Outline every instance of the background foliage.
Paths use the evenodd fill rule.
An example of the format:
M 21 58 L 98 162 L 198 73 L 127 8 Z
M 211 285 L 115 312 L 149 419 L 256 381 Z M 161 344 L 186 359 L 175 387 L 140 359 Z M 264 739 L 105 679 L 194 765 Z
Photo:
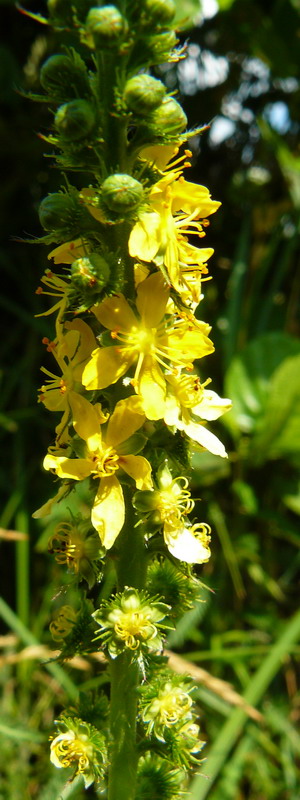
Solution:
M 212 323 L 216 354 L 212 357 L 214 389 L 233 398 L 233 411 L 224 417 L 220 434 L 229 449 L 228 463 L 207 453 L 192 453 L 193 487 L 200 519 L 209 519 L 214 532 L 212 560 L 200 571 L 205 587 L 202 600 L 171 635 L 167 646 L 215 677 L 227 681 L 262 713 L 259 722 L 229 701 L 224 687 L 216 691 L 202 682 L 197 690 L 200 720 L 207 743 L 203 775 L 195 777 L 190 788 L 191 800 L 299 800 L 300 708 L 296 670 L 299 653 L 300 623 L 298 608 L 300 481 L 300 354 L 298 305 L 300 288 L 299 253 L 300 166 L 299 139 L 299 54 L 300 10 L 299 1 L 204 0 L 201 14 L 198 3 L 177 1 L 180 17 L 193 15 L 197 25 L 180 36 L 187 41 L 187 60 L 157 70 L 171 91 L 178 92 L 191 126 L 211 124 L 205 133 L 191 141 L 195 158 L 186 178 L 205 184 L 223 205 L 208 231 L 207 245 L 216 248 L 211 268 L 214 280 L 206 284 L 201 317 Z M 3 695 L 0 729 L 2 782 L 0 800 L 54 800 L 57 796 L 83 798 L 81 783 L 63 789 L 65 778 L 48 764 L 48 734 L 65 697 L 74 699 L 78 686 L 94 689 L 102 680 L 91 662 L 63 668 L 45 659 L 45 646 L 52 647 L 48 628 L 55 594 L 64 595 L 69 579 L 46 553 L 49 532 L 30 520 L 32 512 L 49 496 L 49 477 L 41 471 L 41 460 L 51 438 L 51 421 L 43 408 L 36 405 L 36 388 L 41 384 L 40 364 L 45 362 L 41 339 L 52 334 L 51 319 L 33 316 L 43 310 L 35 292 L 46 263 L 45 246 L 20 244 L 15 238 L 40 235 L 37 207 L 44 194 L 59 187 L 58 171 L 43 156 L 44 146 L 36 134 L 46 130 L 50 112 L 45 106 L 27 102 L 16 89 L 39 90 L 38 67 L 56 48 L 54 33 L 18 13 L 13 5 L 4 5 L 0 70 L 1 104 L 1 270 L 1 446 L 3 458 L 0 470 L 3 585 L 0 613 L 4 623 L 1 658 Z M 17 539 L 15 531 L 31 536 Z M 31 3 L 32 11 L 45 10 Z M 86 795 L 96 797 L 91 787 Z

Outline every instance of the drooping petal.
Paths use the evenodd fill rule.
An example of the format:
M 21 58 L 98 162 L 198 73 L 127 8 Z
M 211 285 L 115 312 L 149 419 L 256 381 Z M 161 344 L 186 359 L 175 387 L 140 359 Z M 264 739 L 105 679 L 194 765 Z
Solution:
M 164 316 L 170 292 L 160 272 L 155 272 L 138 285 L 137 290 L 137 299 L 136 304 L 144 325 L 150 328 L 156 328 L 159 324 Z
M 140 373 L 138 381 L 138 393 L 142 396 L 144 409 L 146 417 L 151 420 L 155 420 L 163 418 L 164 414 L 164 407 L 166 391 L 166 386 L 164 377 L 158 364 L 149 356 L 145 356 Z
M 122 488 L 117 478 L 114 475 L 109 477 L 101 479 L 98 490 L 95 497 L 93 508 L 91 514 L 91 520 L 100 537 L 102 545 L 109 550 L 113 545 L 123 526 L 125 518 L 125 509 L 124 498 Z
M 97 348 L 92 354 L 90 359 L 84 368 L 82 376 L 82 382 L 87 390 L 102 389 L 117 382 L 119 378 L 125 374 L 134 359 L 134 354 L 127 355 L 124 351 L 117 347 L 113 346 Z
M 47 454 L 44 460 L 43 465 L 46 470 L 54 471 L 58 477 L 66 479 L 68 478 L 76 480 L 83 480 L 91 474 L 92 462 L 86 459 L 80 458 L 67 458 L 59 456 L 52 456 L 51 454 Z
M 102 442 L 101 429 L 99 423 L 99 417 L 94 407 L 87 399 L 75 392 L 71 391 L 69 394 L 69 400 L 73 417 L 73 427 L 82 439 L 87 442 L 89 451 L 93 451 L 100 447 Z
M 210 452 L 227 459 L 227 453 L 221 441 L 203 425 L 191 422 L 187 423 L 181 423 L 181 429 L 194 441 Z
M 39 519 L 49 515 L 51 513 L 53 505 L 54 505 L 64 498 L 69 491 L 70 486 L 63 484 L 59 489 L 56 495 L 51 498 L 33 513 L 32 516 L 35 519 Z
M 169 551 L 175 558 L 188 563 L 202 564 L 208 561 L 211 553 L 208 545 L 204 545 L 197 537 L 193 535 L 192 531 L 193 530 L 183 526 L 177 531 L 174 537 L 174 530 L 167 531 L 166 526 L 164 528 L 164 538 Z
M 98 305 L 93 306 L 92 310 L 100 323 L 109 330 L 114 330 L 131 331 L 131 329 L 137 327 L 137 318 L 122 293 L 111 297 L 107 297 Z
M 129 475 L 135 480 L 136 486 L 139 490 L 144 490 L 151 489 L 153 485 L 151 477 L 151 465 L 143 456 L 129 455 L 119 457 L 119 466 Z
M 145 414 L 142 405 L 141 398 L 137 396 L 133 396 L 118 402 L 109 420 L 106 435 L 106 444 L 115 448 L 135 433 L 143 424 L 145 420 Z

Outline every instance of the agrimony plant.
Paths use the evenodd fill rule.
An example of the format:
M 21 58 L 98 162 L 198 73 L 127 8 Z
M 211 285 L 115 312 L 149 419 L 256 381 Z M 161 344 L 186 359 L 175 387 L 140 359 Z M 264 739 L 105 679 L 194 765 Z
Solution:
M 96 702 L 85 702 L 62 713 L 51 741 L 51 760 L 57 768 L 72 768 L 71 778 L 81 774 L 85 785 L 107 790 L 109 800 L 159 797 L 163 800 L 180 796 L 186 784 L 186 772 L 198 765 L 202 746 L 189 681 L 171 674 L 163 654 L 164 635 L 200 592 L 193 565 L 203 565 L 210 557 L 210 526 L 193 518 L 194 502 L 190 494 L 188 450 L 191 443 L 225 458 L 225 448 L 207 425 L 230 408 L 229 400 L 220 398 L 199 376 L 198 361 L 214 351 L 209 325 L 194 315 L 202 297 L 202 284 L 213 249 L 192 243 L 204 237 L 209 217 L 220 207 L 205 187 L 188 182 L 182 174 L 189 162 L 187 119 L 179 103 L 150 72 L 152 66 L 182 57 L 173 24 L 175 8 L 174 0 L 120 0 L 114 4 L 93 6 L 89 0 L 48 0 L 49 24 L 72 37 L 72 45 L 49 57 L 41 68 L 40 79 L 45 98 L 53 111 L 51 132 L 44 137 L 62 174 L 62 187 L 42 200 L 38 214 L 45 234 L 40 240 L 55 247 L 48 253 L 51 264 L 42 278 L 38 293 L 52 298 L 52 306 L 42 313 L 56 315 L 53 340 L 43 339 L 54 364 L 51 370 L 42 366 L 44 380 L 38 399 L 57 416 L 54 437 L 43 464 L 60 481 L 57 493 L 33 514 L 38 519 L 64 508 L 50 538 L 49 549 L 58 563 L 66 566 L 78 591 L 78 608 L 62 604 L 51 624 L 52 637 L 61 644 L 61 659 L 102 649 L 110 683 L 110 700 L 100 693 Z

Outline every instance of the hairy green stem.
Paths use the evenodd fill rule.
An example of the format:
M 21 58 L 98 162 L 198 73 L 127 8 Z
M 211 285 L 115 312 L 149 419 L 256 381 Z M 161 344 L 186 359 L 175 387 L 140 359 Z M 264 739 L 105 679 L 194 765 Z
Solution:
M 138 760 L 138 755 L 136 739 L 137 699 L 137 690 L 140 680 L 140 669 L 138 664 L 132 661 L 132 651 L 123 653 L 110 661 L 111 694 L 110 699 L 110 726 L 111 744 L 108 800 L 133 800 L 135 796 L 136 777 Z M 139 528 L 134 526 L 136 521 L 132 503 L 131 491 L 124 486 L 124 491 L 126 507 L 126 521 L 119 539 L 119 547 L 117 568 L 118 582 L 118 589 L 122 590 L 125 586 L 132 586 L 139 589 L 143 588 L 145 584 L 146 566 L 146 554 L 143 535 L 141 536 Z

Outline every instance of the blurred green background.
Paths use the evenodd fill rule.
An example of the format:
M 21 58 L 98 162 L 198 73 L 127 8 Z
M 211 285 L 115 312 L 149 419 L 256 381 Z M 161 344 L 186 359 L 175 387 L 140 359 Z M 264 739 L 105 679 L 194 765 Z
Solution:
M 228 448 L 228 462 L 207 453 L 192 453 L 193 488 L 199 519 L 208 520 L 213 528 L 212 559 L 198 574 L 205 585 L 201 603 L 182 620 L 167 645 L 216 678 L 230 682 L 237 693 L 259 709 L 261 717 L 252 717 L 230 700 L 225 686 L 201 681 L 196 692 L 201 726 L 207 743 L 202 774 L 192 780 L 188 797 L 198 800 L 299 800 L 300 702 L 297 679 L 300 645 L 299 584 L 300 442 L 299 239 L 300 184 L 299 113 L 300 0 L 205 0 L 201 3 L 178 1 L 178 15 L 193 15 L 195 24 L 179 37 L 187 43 L 187 57 L 176 65 L 165 65 L 155 73 L 180 97 L 191 127 L 210 124 L 205 134 L 190 141 L 195 158 L 186 178 L 206 185 L 222 206 L 208 230 L 206 242 L 216 250 L 210 266 L 213 280 L 204 284 L 205 293 L 200 316 L 212 324 L 216 353 L 203 365 L 202 380 L 212 376 L 215 390 L 232 398 L 234 409 L 213 427 Z M 36 134 L 46 132 L 51 115 L 46 105 L 29 102 L 17 90 L 39 91 L 38 66 L 57 49 L 57 39 L 51 30 L 20 14 L 12 4 L 1 4 L 0 92 L 1 225 L 1 387 L 0 428 L 2 454 L 0 480 L 2 594 L 0 614 L 3 625 L 0 660 L 3 695 L 0 728 L 1 800 L 55 800 L 59 797 L 97 797 L 92 787 L 85 794 L 80 784 L 64 787 L 66 777 L 49 765 L 47 741 L 55 715 L 76 696 L 76 687 L 95 688 L 100 680 L 91 664 L 61 667 L 45 661 L 35 645 L 52 646 L 48 629 L 53 596 L 63 597 L 69 578 L 46 552 L 49 531 L 31 519 L 32 512 L 48 498 L 52 488 L 40 465 L 52 436 L 53 416 L 36 403 L 36 391 L 41 382 L 40 365 L 46 362 L 41 338 L 53 335 L 52 318 L 33 316 L 43 310 L 35 291 L 47 262 L 45 245 L 18 243 L 17 238 L 33 238 L 41 233 L 36 212 L 41 198 L 61 185 L 60 175 L 43 153 L 45 147 Z M 45 11 L 43 7 L 32 2 L 31 11 Z

